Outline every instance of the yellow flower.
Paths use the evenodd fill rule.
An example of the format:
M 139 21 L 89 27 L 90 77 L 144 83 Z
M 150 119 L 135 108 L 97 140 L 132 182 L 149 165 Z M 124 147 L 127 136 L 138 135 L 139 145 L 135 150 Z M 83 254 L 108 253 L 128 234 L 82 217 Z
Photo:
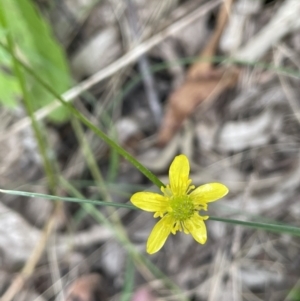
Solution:
M 178 231 L 183 231 L 187 234 L 191 234 L 196 241 L 201 244 L 205 243 L 207 239 L 206 227 L 204 221 L 209 217 L 199 215 L 198 210 L 207 210 L 207 203 L 215 201 L 223 197 L 229 192 L 225 185 L 218 183 L 211 183 L 200 186 L 195 189 L 195 185 L 191 185 L 192 180 L 188 178 L 190 169 L 188 158 L 184 155 L 178 155 L 173 161 L 169 170 L 169 176 L 170 184 L 165 187 L 161 187 L 162 195 L 150 192 L 140 192 L 136 193 L 131 197 L 131 201 L 136 207 L 149 212 L 155 212 L 154 217 L 162 217 L 154 227 L 147 241 L 147 253 L 152 254 L 161 249 L 168 237 L 170 233 L 174 234 Z

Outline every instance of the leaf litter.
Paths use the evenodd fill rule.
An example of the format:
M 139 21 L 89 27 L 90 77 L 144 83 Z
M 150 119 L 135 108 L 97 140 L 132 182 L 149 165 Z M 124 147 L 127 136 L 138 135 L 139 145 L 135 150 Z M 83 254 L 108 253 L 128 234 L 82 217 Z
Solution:
M 186 35 L 181 38 L 179 32 L 165 41 L 169 50 L 159 45 L 145 54 L 152 68 L 156 63 L 182 59 L 196 51 L 208 59 L 220 55 L 245 61 L 252 64 L 216 64 L 209 61 L 199 61 L 188 68 L 174 69 L 174 65 L 153 74 L 156 91 L 165 114 L 158 130 L 153 119 L 143 84 L 137 84 L 118 102 L 114 102 L 122 88 L 138 73 L 136 64 L 128 65 L 120 73 L 102 82 L 76 100 L 76 105 L 106 130 L 117 135 L 119 142 L 166 182 L 168 167 L 175 155 L 183 152 L 189 157 L 191 164 L 191 177 L 196 185 L 213 181 L 224 182 L 230 189 L 230 194 L 212 209 L 211 215 L 247 220 L 276 221 L 300 227 L 299 194 L 300 163 L 299 159 L 300 127 L 297 116 L 298 112 L 299 78 L 292 72 L 282 73 L 282 69 L 299 70 L 300 37 L 297 13 L 300 8 L 299 1 L 265 1 L 237 0 L 227 1 L 207 11 L 200 19 L 186 27 Z M 285 234 L 267 233 L 207 220 L 209 239 L 204 246 L 197 246 L 189 236 L 179 235 L 170 238 L 162 250 L 150 259 L 168 278 L 156 275 L 148 264 L 135 259 L 135 272 L 133 276 L 126 269 L 128 254 L 124 246 L 104 223 L 100 225 L 77 204 L 68 203 L 63 206 L 54 232 L 39 263 L 26 286 L 16 293 L 15 300 L 120 300 L 120 295 L 125 300 L 276 300 L 294 300 L 289 297 L 299 290 L 299 239 Z M 78 64 L 74 77 L 80 80 L 109 64 L 128 51 L 128 43 L 131 33 L 123 3 L 112 1 L 64 1 L 50 10 L 43 1 L 38 1 L 41 9 L 51 19 L 54 30 L 65 43 L 71 64 Z M 13 281 L 13 273 L 20 272 L 41 235 L 44 221 L 52 209 L 32 204 L 30 199 L 1 195 L 0 267 L 1 295 L 5 294 Z M 10 135 L 0 147 L 1 187 L 47 193 L 43 178 L 41 161 L 29 130 L 24 130 L 20 136 Z M 86 198 L 103 200 L 105 194 L 101 193 L 89 172 L 70 125 L 60 126 L 48 123 L 46 127 L 51 135 L 50 146 L 57 155 L 63 174 Z M 114 202 L 126 203 L 134 191 L 153 188 L 133 167 L 120 158 L 114 158 L 112 153 L 86 129 L 86 134 L 105 182 L 112 181 L 106 186 Z M 210 2 L 205 0 L 169 1 L 162 6 L 161 1 L 132 1 L 137 9 L 141 43 L 179 18 L 186 17 L 195 9 Z M 131 243 L 141 254 L 145 254 L 145 242 L 155 222 L 150 214 L 120 208 L 117 213 Z M 3 130 L 20 119 L 20 115 L 1 109 Z M 289 15 L 289 22 L 282 22 L 282 30 L 275 30 L 279 21 Z M 173 287 L 167 284 L 170 280 L 185 293 L 184 297 Z M 114 33 L 102 44 L 100 36 L 110 32 Z M 98 211 L 110 219 L 111 213 L 99 207 Z M 179 85 L 180 73 L 185 72 L 185 80 Z M 196 22 L 201 30 L 191 30 Z M 111 172 L 112 164 L 116 164 L 117 172 Z M 262 68 L 261 62 L 273 68 Z M 108 123 L 104 113 L 111 114 Z M 68 195 L 64 188 L 58 194 Z M 81 52 L 91 54 L 79 57 Z M 94 64 L 87 60 L 94 57 Z

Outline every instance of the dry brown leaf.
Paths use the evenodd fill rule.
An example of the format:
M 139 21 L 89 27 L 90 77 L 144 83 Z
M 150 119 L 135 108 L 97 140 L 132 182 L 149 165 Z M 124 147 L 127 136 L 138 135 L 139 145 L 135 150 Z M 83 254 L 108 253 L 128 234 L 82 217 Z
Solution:
M 213 69 L 204 75 L 198 77 L 198 79 L 188 80 L 179 88 L 174 92 L 173 92 L 169 98 L 167 107 L 163 122 L 158 137 L 158 145 L 162 146 L 168 143 L 182 124 L 184 120 L 192 114 L 200 103 L 208 99 L 214 99 L 226 90 L 235 86 L 238 78 L 238 73 L 237 69 L 232 69 L 228 70 L 224 69 L 213 70 Z
M 93 274 L 85 275 L 77 279 L 68 287 L 66 295 L 66 301 L 102 301 L 106 300 L 106 299 L 103 294 L 102 289 L 102 280 L 99 274 Z
M 198 62 L 191 66 L 187 74 L 187 78 L 183 85 L 172 93 L 167 102 L 168 103 L 165 115 L 158 136 L 157 145 L 162 146 L 168 143 L 182 124 L 184 120 L 192 114 L 197 106 L 207 99 L 212 99 L 217 97 L 226 90 L 235 86 L 238 78 L 238 74 L 237 69 L 231 68 L 229 70 L 225 69 L 217 69 L 213 68 L 211 60 L 207 60 L 206 62 Z M 228 19 L 228 14 L 234 0 L 226 0 L 223 4 L 218 16 L 216 28 L 212 36 L 208 42 L 204 50 L 201 52 L 200 57 L 210 58 L 214 56 L 218 43 Z

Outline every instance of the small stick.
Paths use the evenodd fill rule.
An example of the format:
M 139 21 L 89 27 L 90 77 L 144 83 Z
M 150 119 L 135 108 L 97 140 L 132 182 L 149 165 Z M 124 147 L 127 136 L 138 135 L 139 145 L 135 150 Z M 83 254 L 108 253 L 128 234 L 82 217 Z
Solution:
M 157 92 L 155 88 L 155 83 L 154 78 L 150 70 L 150 64 L 148 58 L 146 54 L 142 54 L 138 60 L 138 65 L 140 73 L 141 73 L 147 97 L 149 107 L 152 113 L 157 127 L 159 125 L 162 117 L 162 109 L 159 103 L 159 98 Z M 141 35 L 137 26 L 138 22 L 138 18 L 136 8 L 131 0 L 126 0 L 128 13 L 129 24 L 134 37 L 134 41 L 138 41 Z
M 235 0 L 224 0 L 222 7 L 221 7 L 218 15 L 216 27 L 210 39 L 205 47 L 201 52 L 199 56 L 208 59 L 204 62 L 201 61 L 193 65 L 189 70 L 187 76 L 190 80 L 191 79 L 199 77 L 199 74 L 204 74 L 211 70 L 212 66 L 212 62 L 210 59 L 214 56 L 219 43 L 219 41 L 225 28 L 226 24 L 228 20 L 232 5 Z
M 54 228 L 56 218 L 58 210 L 61 208 L 60 204 L 62 203 L 57 203 L 52 214 L 49 219 L 45 226 L 40 240 L 33 250 L 24 267 L 21 272 L 14 280 L 1 298 L 0 301 L 11 301 L 15 296 L 23 287 L 34 271 L 36 266 L 40 259 L 44 251 L 47 242 L 50 235 Z

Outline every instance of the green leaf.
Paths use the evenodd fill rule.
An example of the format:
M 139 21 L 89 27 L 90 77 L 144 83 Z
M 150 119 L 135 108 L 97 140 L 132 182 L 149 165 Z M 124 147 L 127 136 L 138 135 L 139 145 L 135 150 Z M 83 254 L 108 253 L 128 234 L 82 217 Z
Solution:
M 12 108 L 16 107 L 17 103 L 16 99 L 20 92 L 19 84 L 15 77 L 5 70 L 5 67 L 1 66 L 0 69 L 0 102 L 1 102 L 6 106 Z
M 5 106 L 13 108 L 16 107 L 17 103 L 17 96 L 20 95 L 20 90 L 18 81 L 16 77 L 12 73 L 10 68 L 11 58 L 10 54 L 6 52 L 3 48 L 0 48 L 0 103 L 2 102 Z M 6 32 L 1 28 L 0 33 L 0 40 L 5 38 L 5 36 Z
M 286 299 L 284 300 L 293 301 L 300 301 L 300 288 L 298 287 L 296 287 L 292 289 L 289 293 Z
M 25 61 L 50 85 L 60 94 L 68 89 L 70 85 L 70 79 L 69 72 L 64 53 L 61 48 L 55 40 L 51 32 L 50 26 L 43 20 L 30 0 L 1 0 L 5 8 L 5 14 L 9 30 L 11 33 L 16 44 L 16 51 L 21 58 Z M 26 81 L 33 104 L 34 110 L 44 106 L 53 100 L 53 96 L 42 87 L 34 82 L 31 77 L 27 76 Z M 14 105 L 16 93 L 21 94 L 15 84 L 17 82 L 2 71 L 0 74 L 0 81 L 4 80 L 1 87 L 0 101 L 7 105 Z M 55 121 L 64 121 L 68 115 L 68 111 L 61 107 L 52 113 L 49 117 Z M 0 66 L 8 70 L 12 69 L 10 59 L 9 61 L 0 54 Z M 5 34 L 1 31 L 0 40 L 4 41 Z

